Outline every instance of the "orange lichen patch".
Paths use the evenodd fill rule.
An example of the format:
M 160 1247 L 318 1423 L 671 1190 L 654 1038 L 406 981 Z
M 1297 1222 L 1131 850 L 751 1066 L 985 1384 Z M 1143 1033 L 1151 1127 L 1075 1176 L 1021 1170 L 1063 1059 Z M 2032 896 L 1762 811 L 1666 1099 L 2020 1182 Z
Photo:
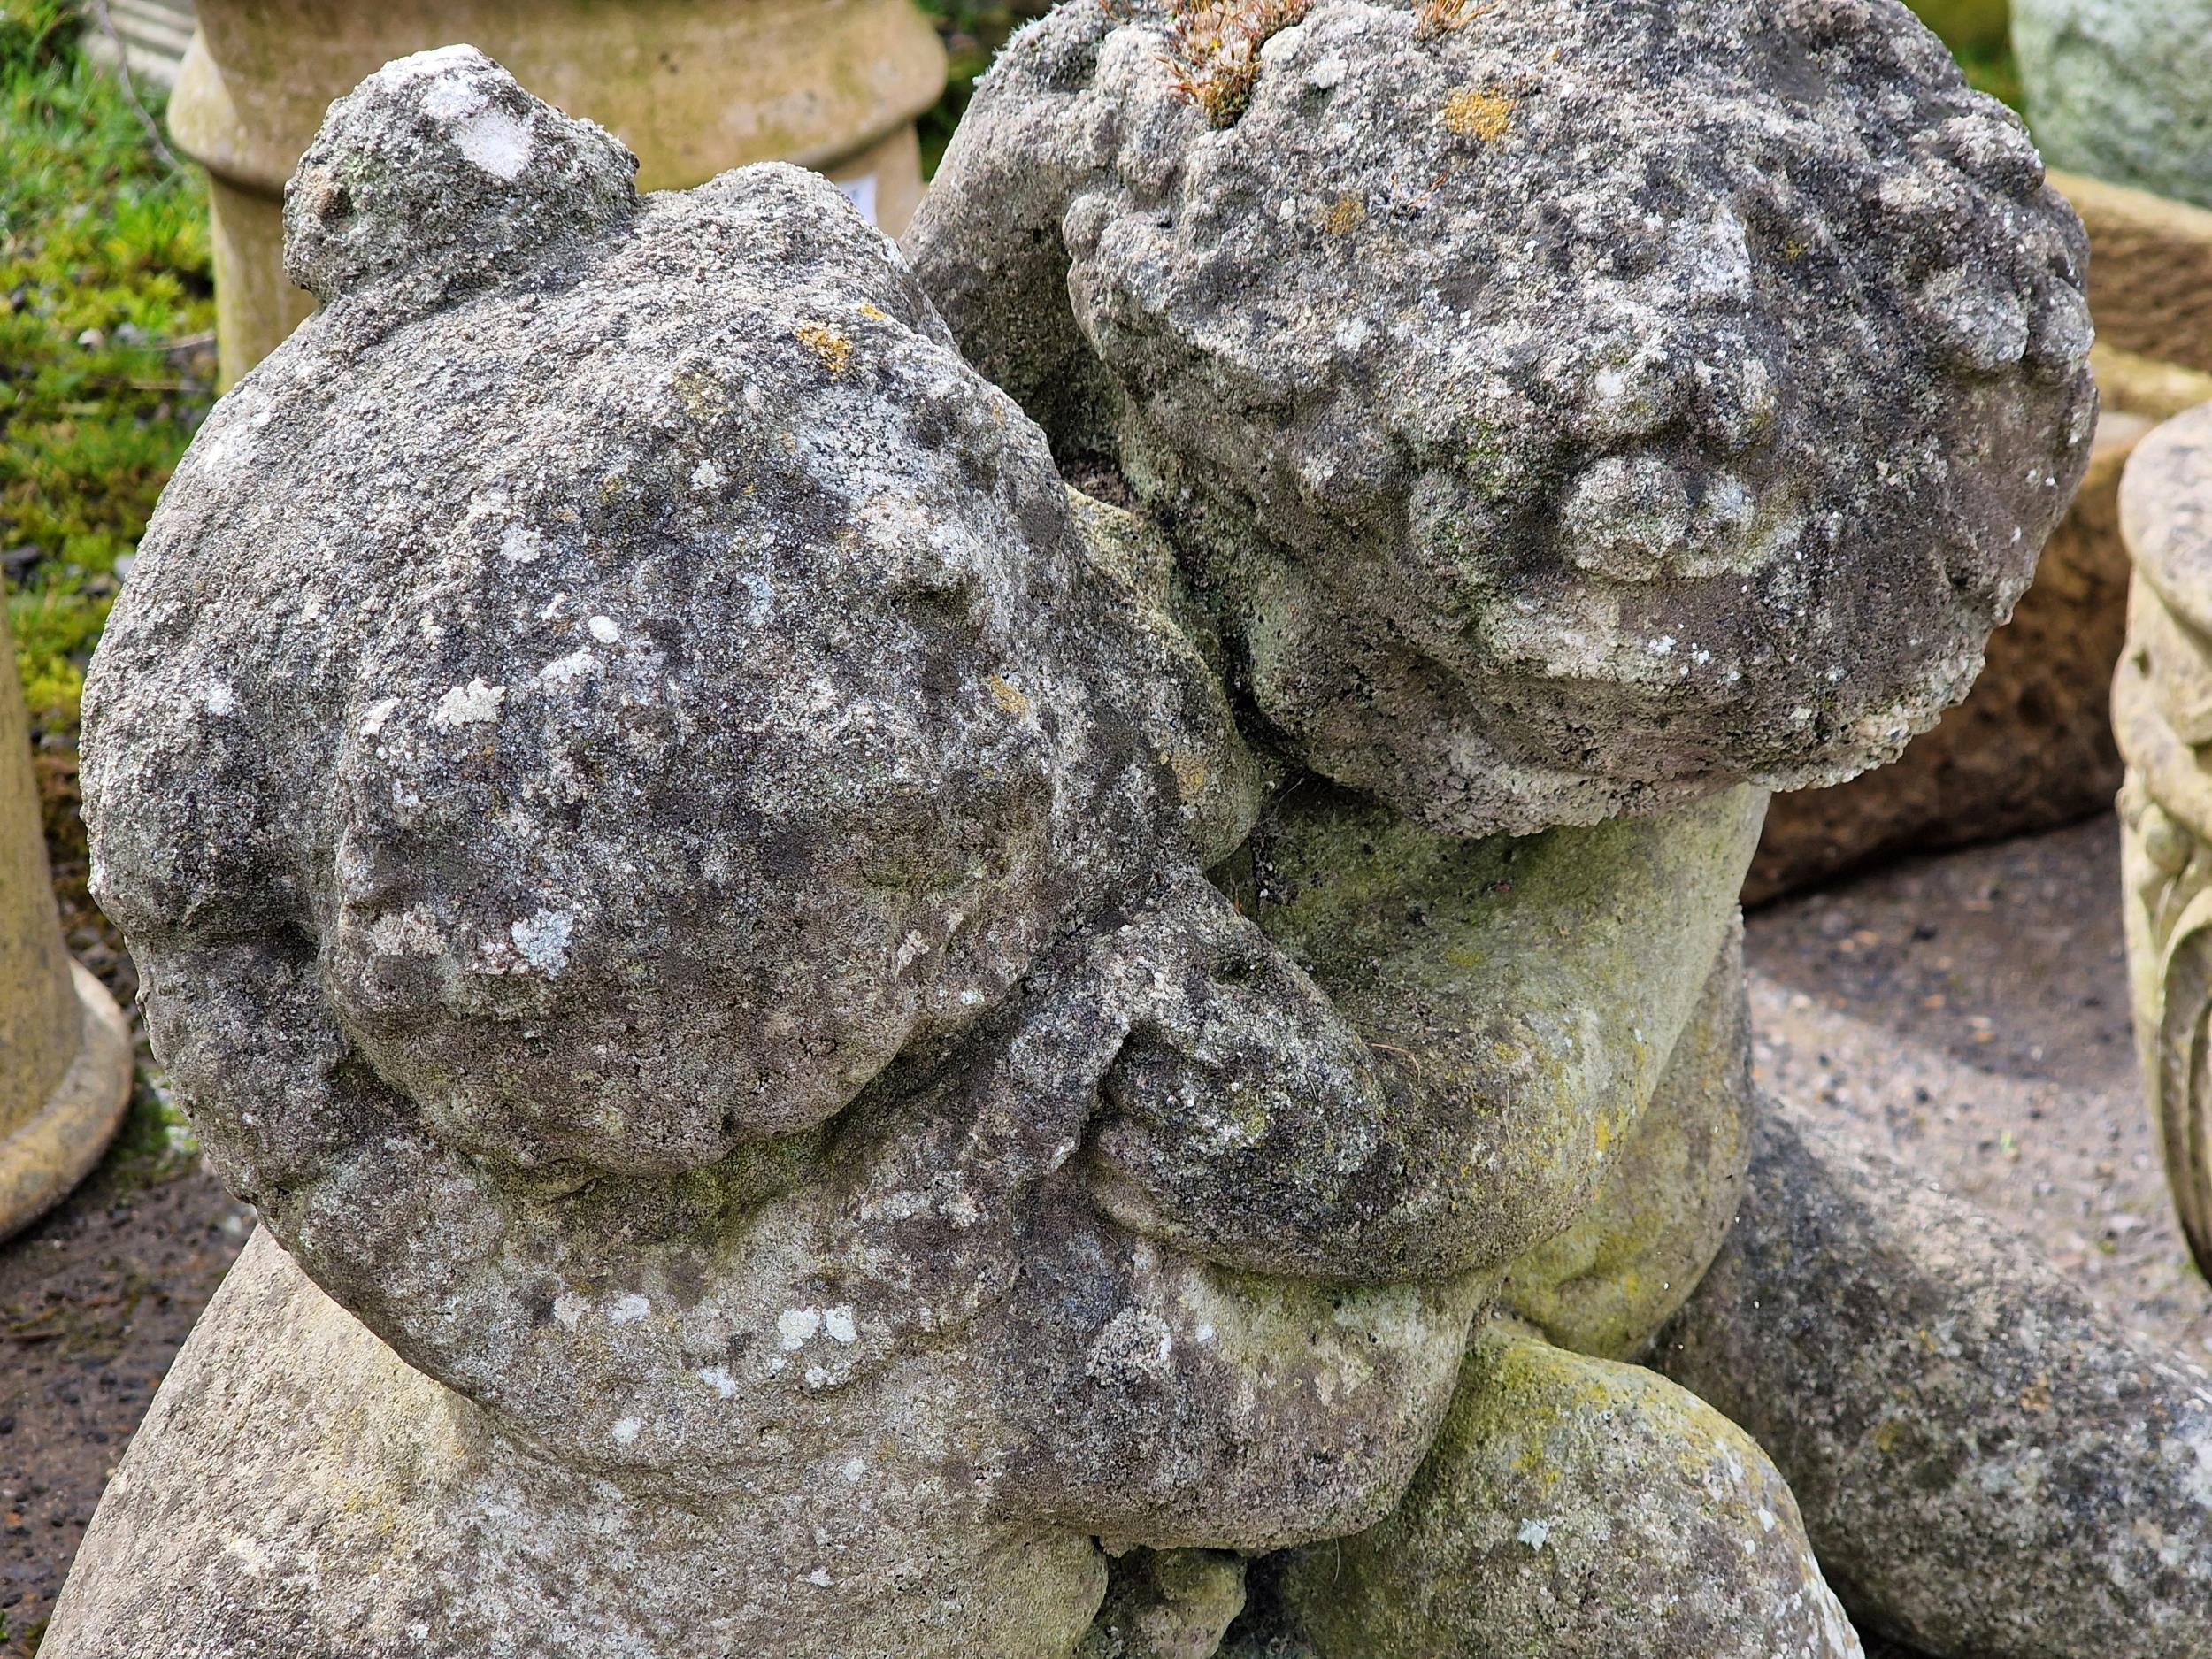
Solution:
M 1416 32 L 1418 39 L 1432 39 L 1458 29 L 1495 8 L 1489 5 L 1479 5 L 1472 0 L 1421 0 L 1416 10 Z
M 1347 235 L 1355 231 L 1364 222 L 1366 212 L 1363 202 L 1355 196 L 1347 194 L 1324 210 L 1321 216 L 1321 227 L 1333 235 Z
M 1032 705 L 1029 697 L 1018 687 L 995 672 L 985 676 L 984 686 L 996 706 L 1008 714 L 1018 717 L 1027 714 Z
M 1442 120 L 1453 134 L 1486 142 L 1496 140 L 1507 131 L 1517 100 L 1498 92 L 1463 87 L 1449 94 L 1443 105 Z
M 842 334 L 826 325 L 810 322 L 799 326 L 795 332 L 798 339 L 814 351 L 833 377 L 841 375 L 849 365 L 852 353 L 852 342 Z
M 1170 0 L 1165 58 L 1175 73 L 1174 93 L 1201 108 L 1216 128 L 1233 126 L 1248 105 L 1260 73 L 1260 50 L 1269 38 L 1304 19 L 1311 0 Z

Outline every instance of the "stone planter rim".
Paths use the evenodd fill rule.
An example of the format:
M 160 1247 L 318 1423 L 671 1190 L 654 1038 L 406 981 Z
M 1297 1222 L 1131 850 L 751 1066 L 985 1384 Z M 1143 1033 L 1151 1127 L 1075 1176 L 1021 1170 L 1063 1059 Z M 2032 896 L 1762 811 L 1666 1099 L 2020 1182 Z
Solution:
M 729 9 L 734 16 L 762 20 L 827 12 L 809 32 L 856 34 L 875 27 L 895 37 L 895 49 L 879 54 L 897 73 L 874 96 L 820 100 L 790 142 L 726 144 L 714 172 L 771 158 L 820 169 L 877 145 L 932 106 L 942 92 L 948 58 L 934 29 L 908 0 L 753 0 Z M 436 42 L 394 29 L 388 45 L 380 42 L 376 59 L 343 70 L 298 102 L 296 121 L 264 125 L 245 121 L 238 108 L 238 91 L 251 84 L 216 58 L 204 15 L 190 41 L 167 111 L 171 135 L 180 150 L 229 183 L 255 194 L 279 196 L 328 105 L 382 63 Z M 511 38 L 472 42 L 511 68 L 528 84 L 536 67 L 526 34 L 518 29 Z M 515 12 L 577 10 L 557 0 L 514 0 Z M 608 111 L 578 111 L 608 125 Z

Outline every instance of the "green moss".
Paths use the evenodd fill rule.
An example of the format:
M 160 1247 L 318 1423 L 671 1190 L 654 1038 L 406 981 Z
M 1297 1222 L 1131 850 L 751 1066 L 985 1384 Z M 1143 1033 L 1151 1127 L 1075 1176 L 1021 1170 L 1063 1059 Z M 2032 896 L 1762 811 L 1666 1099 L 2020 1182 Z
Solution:
M 1314 979 L 1382 1058 L 1407 1078 L 1419 1165 L 1463 1197 L 1432 1216 L 1425 1248 L 1449 1240 L 1465 1261 L 1502 1262 L 1562 1229 L 1586 1208 L 1648 1099 L 1726 933 L 1764 804 L 1754 791 L 1736 791 L 1658 817 L 1471 842 L 1439 834 L 1371 803 L 1310 780 L 1286 792 L 1257 833 L 1252 871 L 1231 876 L 1232 896 Z
M 115 1197 L 159 1185 L 191 1172 L 197 1166 L 200 1152 L 199 1141 L 157 1069 L 142 1064 L 135 1075 L 130 1110 L 101 1166 L 98 1178 L 105 1193 Z
M 77 13 L 57 0 L 9 0 L 0 17 L 0 543 L 19 667 L 35 723 L 65 738 L 73 724 L 83 672 L 117 589 L 116 559 L 133 551 L 155 501 L 212 396 L 212 303 L 204 189 L 197 177 L 175 172 L 157 152 L 117 81 L 81 56 Z

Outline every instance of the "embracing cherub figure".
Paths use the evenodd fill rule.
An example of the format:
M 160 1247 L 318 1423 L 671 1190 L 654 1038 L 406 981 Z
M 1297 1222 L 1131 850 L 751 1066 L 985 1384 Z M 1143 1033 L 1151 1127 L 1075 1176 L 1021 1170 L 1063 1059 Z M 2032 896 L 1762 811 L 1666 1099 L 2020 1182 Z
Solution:
M 1854 1650 L 1781 1478 L 1747 1435 L 1630 1356 L 1693 1291 L 1735 1215 L 1751 1138 L 1733 898 L 1769 787 L 1878 762 L 1960 691 L 2065 497 L 2090 419 L 2077 240 L 2014 129 L 1941 76 L 1886 12 L 1847 27 L 1842 4 L 1665 23 L 1594 4 L 1533 6 L 1488 32 L 1337 0 L 1265 42 L 1239 119 L 1178 92 L 1163 25 L 1077 4 L 1022 38 L 995 77 L 906 260 L 807 174 L 766 167 L 641 202 L 618 143 L 541 105 L 465 48 L 400 61 L 336 105 L 288 195 L 288 263 L 326 309 L 218 407 L 164 502 L 87 694 L 97 888 L 139 955 L 150 1028 L 218 1164 L 267 1223 L 201 1325 L 111 1491 L 47 1641 L 51 1655 L 774 1655 L 1204 1659 L 1264 1571 L 1239 1643 L 1303 1643 L 1328 1659 L 1491 1651 L 1722 1655 Z M 1103 488 L 1133 488 L 1141 516 L 1067 491 L 1047 443 Z M 1495 165 L 1531 134 L 1550 173 Z

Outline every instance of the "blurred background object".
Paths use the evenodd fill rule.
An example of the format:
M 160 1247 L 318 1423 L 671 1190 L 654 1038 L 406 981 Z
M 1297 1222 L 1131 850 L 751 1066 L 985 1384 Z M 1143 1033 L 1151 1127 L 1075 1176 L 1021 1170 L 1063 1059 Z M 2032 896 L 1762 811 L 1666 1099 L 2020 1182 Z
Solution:
M 72 959 L 65 945 L 46 856 L 37 791 L 33 781 L 25 706 L 13 666 L 12 642 L 0 616 L 0 1240 L 12 1234 L 54 1206 L 93 1168 L 112 1139 L 130 1100 L 133 1070 L 132 1038 L 116 1001 L 92 974 Z
M 937 103 L 946 86 L 947 54 L 931 21 L 908 0 L 396 0 L 368 7 L 340 0 L 198 0 L 198 28 L 183 59 L 167 114 L 176 146 L 208 171 L 222 381 L 227 387 L 280 342 L 314 304 L 281 272 L 281 189 L 330 103 L 388 60 L 443 43 L 476 44 L 548 102 L 611 128 L 640 157 L 641 189 L 690 187 L 733 166 L 777 158 L 818 169 L 841 184 L 865 217 L 895 235 L 918 204 L 923 178 L 916 119 Z
M 96 61 L 111 64 L 120 62 L 138 82 L 164 93 L 173 88 L 195 27 L 194 0 L 86 0 L 91 17 L 83 39 L 86 52 Z
M 2212 0 L 2014 0 L 2013 37 L 2032 125 L 2049 165 L 2212 209 Z
M 2212 398 L 2212 211 L 2122 183 L 2054 168 L 2048 180 L 2079 212 L 2091 238 L 2090 302 L 2099 340 L 2092 357 L 2103 403 L 2089 472 L 2009 624 L 1991 639 L 1985 668 L 1966 701 L 1908 748 L 1899 763 L 1841 787 L 1777 796 L 1745 895 L 1755 904 L 1892 856 L 1962 846 L 2062 826 L 2109 809 L 2122 770 L 2110 727 L 2109 685 L 2124 633 L 2130 564 L 2118 531 L 2118 483 L 2131 450 L 2156 422 Z M 2060 12 L 2167 16 L 2170 9 L 2130 0 L 2015 0 L 2012 29 L 2019 58 L 2007 46 L 2005 0 L 1916 0 L 1915 9 L 1951 47 L 1975 85 L 2027 110 L 2032 132 L 2051 162 L 2074 165 L 2101 152 L 2055 146 L 2047 128 L 2040 19 Z M 2190 50 L 2176 50 L 2175 73 L 2186 62 L 2203 110 L 2212 113 L 2212 0 L 2192 0 L 2198 34 Z M 2171 127 L 2167 141 L 2212 169 L 2212 134 L 2200 124 Z M 2101 58 L 2113 85 L 2125 83 L 2116 64 Z
M 2121 494 L 2121 522 L 2135 567 L 2127 647 L 2114 685 L 2114 721 L 2129 768 L 2121 800 L 2123 902 L 2139 1056 L 2151 1114 L 2183 1229 L 2200 1268 L 2212 1275 L 2212 773 L 2204 755 L 2212 740 L 2212 404 L 2162 425 L 2144 441 L 2128 466 Z
M 1907 0 L 1912 10 L 1945 42 L 1976 88 L 1996 96 L 2017 109 L 2022 102 L 2017 66 L 2011 51 L 2009 0 Z

